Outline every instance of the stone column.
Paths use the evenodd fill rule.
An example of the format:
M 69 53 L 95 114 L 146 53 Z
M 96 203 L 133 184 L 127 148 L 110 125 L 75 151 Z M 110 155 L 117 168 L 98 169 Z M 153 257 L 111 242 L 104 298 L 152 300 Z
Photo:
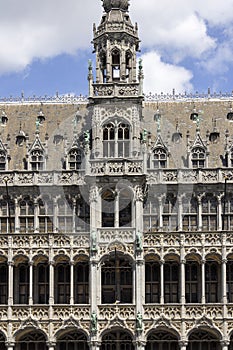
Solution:
M 201 300 L 202 304 L 205 304 L 206 300 L 205 293 L 205 262 L 206 262 L 203 258 L 202 263 L 202 279 L 201 277 L 202 283 L 202 295 Z
M 198 229 L 199 231 L 202 230 L 202 204 L 201 197 L 199 197 L 197 198 L 198 202 Z
M 19 218 L 20 210 L 19 206 L 18 199 L 15 199 L 15 232 L 19 232 L 20 230 L 20 225 Z
M 90 340 L 88 344 L 89 346 L 89 350 L 99 350 L 101 345 L 101 343 L 94 339 L 95 340 Z
M 217 227 L 218 231 L 222 231 L 223 225 L 222 219 L 224 220 L 224 218 L 222 218 L 222 208 L 221 198 L 222 197 L 218 196 L 218 209 L 217 214 L 218 212 L 217 217 Z M 226 227 L 225 228 L 226 230 Z
M 145 268 L 144 259 L 142 258 L 138 258 L 135 265 L 136 269 L 135 274 L 136 280 L 133 286 L 133 289 L 135 286 L 136 290 L 136 310 L 141 312 L 142 314 L 143 306 L 143 305 L 145 301 Z
M 183 227 L 182 216 L 182 199 L 179 195 L 178 200 L 178 230 L 181 231 L 182 231 Z
M 14 279 L 13 272 L 13 267 L 14 265 L 12 261 L 8 261 L 8 306 L 12 306 L 13 304 L 13 283 Z
M 186 348 L 188 344 L 188 342 L 183 340 L 182 340 L 180 341 L 179 342 L 179 349 L 182 350 L 186 350 Z
M 54 199 L 53 204 L 53 210 L 54 214 L 53 217 L 53 222 L 54 232 L 57 232 L 58 228 L 58 208 L 57 201 L 58 200 Z
M 221 340 L 223 341 L 220 341 L 221 346 L 221 350 L 228 350 L 228 346 L 230 345 L 230 341 L 226 340 Z
M 6 342 L 6 346 L 7 350 L 14 350 L 14 344 L 7 344 Z
M 137 340 L 136 340 L 134 344 L 135 344 L 135 345 L 134 349 L 137 350 L 144 350 L 146 345 L 146 342 L 145 341 Z
M 158 199 L 159 206 L 158 215 L 158 222 L 159 230 L 162 230 L 163 226 L 163 216 L 162 218 L 163 208 L 162 199 L 160 196 Z
M 100 282 L 99 277 L 98 265 L 98 261 L 94 258 L 91 258 L 90 263 L 90 284 L 89 282 L 90 289 L 90 296 L 91 312 L 95 311 L 96 313 L 97 311 L 97 303 L 100 303 L 100 295 L 98 295 L 98 289 L 97 289 Z
M 163 304 L 164 304 L 164 262 L 165 264 L 164 260 L 161 260 L 160 263 L 160 303 Z
M 185 304 L 185 259 L 182 259 L 181 262 L 181 290 L 180 288 L 181 292 L 181 303 L 184 304 Z
M 35 199 L 34 204 L 34 232 L 39 232 L 39 205 L 37 201 Z
M 115 198 L 114 205 L 114 227 L 117 227 L 115 228 L 119 227 L 119 192 L 117 192 L 117 194 Z
M 29 261 L 29 305 L 33 305 L 33 261 Z
M 222 303 L 226 304 L 227 302 L 227 261 L 226 240 L 226 233 L 223 233 L 222 236 L 222 261 L 221 274 L 222 292 Z
M 135 222 L 136 232 L 143 232 L 143 219 L 142 221 L 143 215 L 143 193 L 142 189 L 140 185 L 136 185 L 135 190 Z
M 48 350 L 55 350 L 56 348 L 56 343 L 54 342 L 47 342 L 47 344 Z
M 54 304 L 54 261 L 52 260 L 53 261 L 49 261 L 49 282 L 50 280 L 49 289 L 49 304 L 52 305 Z
M 74 303 L 74 261 L 70 261 L 70 304 L 73 305 Z

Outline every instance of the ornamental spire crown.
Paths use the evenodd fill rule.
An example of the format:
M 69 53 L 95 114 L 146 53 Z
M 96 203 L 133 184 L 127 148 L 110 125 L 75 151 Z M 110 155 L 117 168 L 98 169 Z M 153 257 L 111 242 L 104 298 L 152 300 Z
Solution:
M 129 5 L 129 0 L 101 0 L 103 1 L 103 5 L 105 12 L 108 12 L 112 10 L 113 9 L 117 9 L 123 11 L 128 11 Z

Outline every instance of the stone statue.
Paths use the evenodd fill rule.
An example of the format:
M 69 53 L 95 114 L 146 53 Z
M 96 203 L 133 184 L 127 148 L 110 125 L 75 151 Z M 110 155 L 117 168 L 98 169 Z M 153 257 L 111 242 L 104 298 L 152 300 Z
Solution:
M 90 140 L 90 131 L 88 130 L 86 131 L 84 131 L 84 140 L 85 144 L 89 144 Z
M 142 235 L 140 231 L 138 231 L 136 235 L 136 250 L 138 251 L 142 251 Z
M 94 230 L 92 230 L 91 235 L 91 250 L 92 252 L 96 252 L 97 251 L 96 240 L 96 231 Z
M 91 330 L 92 332 L 96 332 L 97 330 L 97 315 L 95 311 L 93 311 L 91 315 Z
M 138 331 L 142 331 L 143 327 L 142 314 L 138 311 L 136 318 L 136 330 Z
M 144 129 L 142 133 L 142 141 L 145 142 L 147 141 L 147 135 L 148 133 L 146 129 Z

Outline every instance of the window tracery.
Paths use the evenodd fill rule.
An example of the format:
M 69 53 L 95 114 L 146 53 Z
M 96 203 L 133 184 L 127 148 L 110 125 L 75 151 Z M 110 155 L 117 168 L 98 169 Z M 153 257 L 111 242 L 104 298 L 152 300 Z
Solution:
M 165 148 L 160 147 L 156 147 L 153 151 L 153 157 L 152 161 L 153 165 L 153 168 L 166 168 L 167 166 L 167 152 Z
M 206 153 L 205 149 L 199 146 L 197 146 L 192 149 L 192 158 L 191 156 L 192 163 L 192 167 L 195 168 L 204 168 L 205 166 L 206 157 Z
M 147 343 L 145 349 L 146 350 L 165 350 L 163 349 L 170 350 L 179 350 L 179 346 L 177 337 L 170 333 L 171 332 L 160 330 L 162 331 L 157 331 L 150 333 L 147 339 Z
M 69 170 L 77 170 L 81 169 L 82 165 L 83 156 L 83 152 L 78 148 L 73 148 L 69 151 L 68 156 L 68 164 Z

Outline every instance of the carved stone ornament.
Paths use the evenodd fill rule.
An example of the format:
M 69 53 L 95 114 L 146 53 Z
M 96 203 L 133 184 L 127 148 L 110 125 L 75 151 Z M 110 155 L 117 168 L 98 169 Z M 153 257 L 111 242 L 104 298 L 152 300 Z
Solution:
M 30 315 L 29 317 L 22 322 L 20 328 L 19 326 L 19 330 L 22 330 L 28 328 L 32 328 L 39 329 L 41 328 L 37 320 L 36 320 Z
M 213 322 L 212 320 L 208 318 L 204 315 L 204 316 L 196 320 L 195 324 L 195 328 L 199 328 L 204 326 L 205 327 L 214 328 Z
M 63 321 L 62 326 L 61 328 L 64 329 L 71 328 L 80 329 L 81 327 L 79 321 L 77 320 L 71 315 L 69 318 Z
M 126 323 L 125 320 L 121 319 L 117 314 L 113 319 L 108 322 L 106 329 L 111 329 L 117 327 L 121 328 L 126 329 L 128 328 Z

